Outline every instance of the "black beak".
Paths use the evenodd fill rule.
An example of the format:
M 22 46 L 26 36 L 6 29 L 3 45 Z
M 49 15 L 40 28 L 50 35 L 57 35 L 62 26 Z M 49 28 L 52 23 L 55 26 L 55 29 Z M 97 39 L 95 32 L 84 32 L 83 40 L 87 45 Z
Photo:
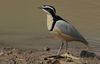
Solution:
M 38 9 L 44 9 L 42 7 L 38 7 Z

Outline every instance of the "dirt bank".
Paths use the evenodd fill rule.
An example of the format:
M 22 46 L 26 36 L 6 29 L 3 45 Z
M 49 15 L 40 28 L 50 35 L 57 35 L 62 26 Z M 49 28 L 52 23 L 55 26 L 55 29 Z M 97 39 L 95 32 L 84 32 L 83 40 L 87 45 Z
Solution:
M 74 61 L 72 59 L 68 58 L 56 58 L 54 59 L 50 58 L 52 59 L 47 59 L 47 57 L 54 55 L 53 53 L 49 51 L 48 53 L 46 50 L 41 50 L 31 49 L 25 50 L 13 48 L 0 48 L 0 64 L 99 64 L 100 62 L 100 60 L 96 58 L 81 58 L 81 60 L 77 61 L 78 60 Z

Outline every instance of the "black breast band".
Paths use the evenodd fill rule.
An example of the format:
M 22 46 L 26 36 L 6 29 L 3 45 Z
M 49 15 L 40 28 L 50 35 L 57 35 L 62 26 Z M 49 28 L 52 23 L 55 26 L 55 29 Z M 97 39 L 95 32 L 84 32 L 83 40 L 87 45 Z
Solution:
M 53 30 L 55 25 L 58 20 L 65 20 L 63 19 L 62 18 L 58 16 L 54 16 L 53 18 L 53 22 L 52 26 L 50 30 L 51 32 Z
M 56 23 L 57 22 L 53 20 L 53 22 L 52 26 L 50 30 L 51 32 L 53 30 Z

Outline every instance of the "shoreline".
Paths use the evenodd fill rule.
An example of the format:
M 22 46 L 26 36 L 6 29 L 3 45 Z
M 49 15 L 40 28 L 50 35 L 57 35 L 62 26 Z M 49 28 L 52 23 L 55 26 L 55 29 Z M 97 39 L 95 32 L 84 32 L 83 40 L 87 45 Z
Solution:
M 72 64 L 70 63 L 77 64 L 73 61 L 71 62 L 67 62 L 66 60 L 66 58 L 54 59 L 53 60 L 49 59 L 50 60 L 45 60 L 43 59 L 49 56 L 55 55 L 55 52 L 54 54 L 55 51 L 51 51 L 53 50 L 49 51 L 41 49 L 28 49 L 26 50 L 14 48 L 0 48 L 0 64 L 50 64 L 46 62 L 50 61 L 54 61 L 55 60 L 57 62 L 66 62 L 65 64 Z M 87 64 L 91 63 L 89 64 L 96 64 L 94 63 L 99 64 L 100 63 L 99 59 L 95 58 L 81 58 L 83 59 L 82 62 L 84 61 L 88 63 L 85 63 Z M 83 64 L 81 63 L 76 63 L 79 64 Z M 56 64 L 55 62 L 54 64 Z M 59 63 L 61 64 L 63 63 Z

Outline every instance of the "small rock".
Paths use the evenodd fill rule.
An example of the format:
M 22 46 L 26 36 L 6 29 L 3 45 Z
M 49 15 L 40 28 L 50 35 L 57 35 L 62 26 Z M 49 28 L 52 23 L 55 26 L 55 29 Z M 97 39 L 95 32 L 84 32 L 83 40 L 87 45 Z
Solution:
M 44 50 L 46 51 L 50 51 L 50 48 L 49 47 L 45 47 Z
M 87 57 L 96 57 L 96 54 L 95 53 L 83 50 L 82 52 L 81 50 L 80 57 L 84 58 L 85 57 L 89 58 Z
M 67 62 L 73 62 L 73 59 L 71 58 L 67 58 Z
M 46 60 L 48 61 L 45 63 L 49 64 L 53 61 L 49 60 Z
M 45 63 L 48 64 L 59 64 L 59 61 L 55 59 L 51 60 L 49 60 Z
M 0 52 L 0 56 L 4 54 L 4 52 Z
M 44 60 L 49 60 L 46 58 L 44 58 Z
M 43 64 L 43 61 L 40 61 L 39 64 Z

